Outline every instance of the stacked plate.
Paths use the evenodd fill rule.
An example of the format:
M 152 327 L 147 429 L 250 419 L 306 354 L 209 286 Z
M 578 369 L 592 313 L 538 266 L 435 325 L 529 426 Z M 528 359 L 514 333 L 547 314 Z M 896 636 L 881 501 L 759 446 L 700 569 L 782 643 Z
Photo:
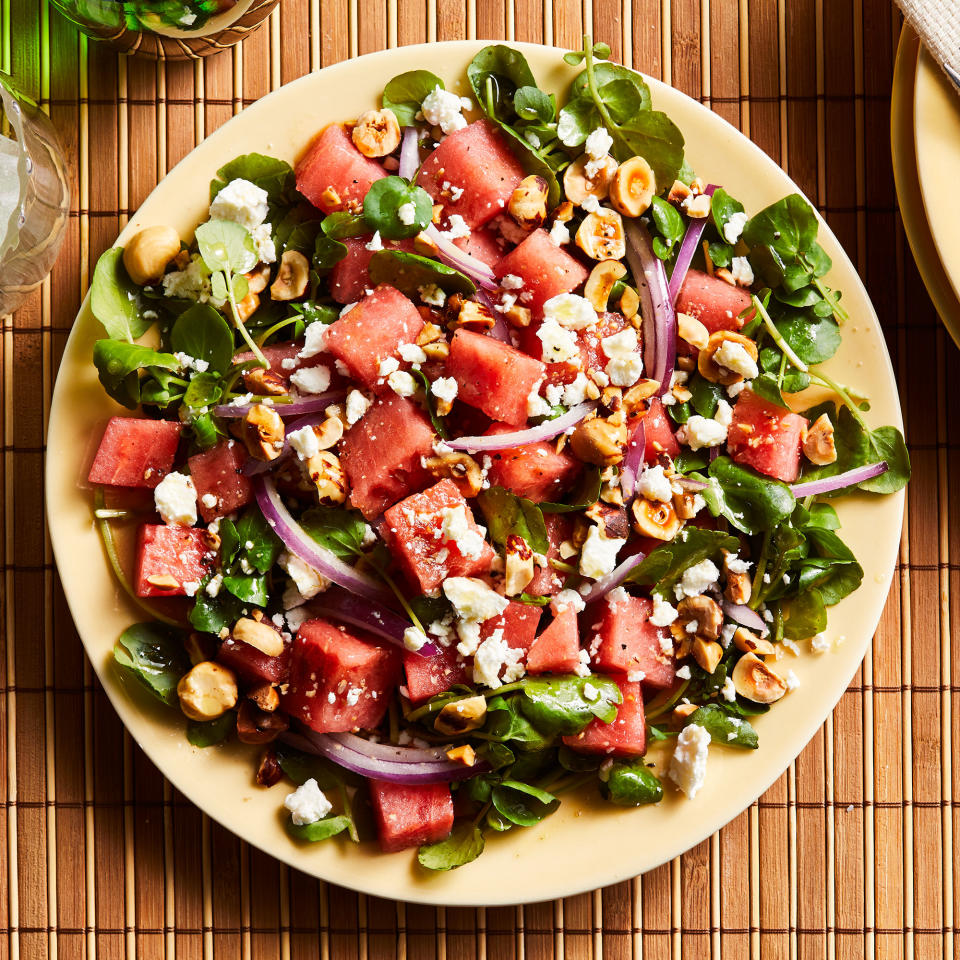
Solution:
M 927 289 L 947 329 L 960 346 L 960 192 L 955 184 L 960 158 L 960 93 L 921 45 L 916 33 L 905 26 L 900 42 L 893 85 L 891 129 L 894 173 L 903 221 L 911 248 Z

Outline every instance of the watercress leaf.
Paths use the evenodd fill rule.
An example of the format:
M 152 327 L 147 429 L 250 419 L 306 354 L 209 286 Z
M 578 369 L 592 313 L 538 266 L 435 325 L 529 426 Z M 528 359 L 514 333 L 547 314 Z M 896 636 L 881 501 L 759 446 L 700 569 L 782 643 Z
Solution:
M 496 742 L 511 742 L 517 744 L 518 748 L 536 751 L 546 748 L 550 742 L 551 736 L 540 732 L 520 711 L 521 696 L 507 697 L 496 697 L 488 701 L 486 722 L 482 730 L 475 732 L 475 737 Z
M 228 711 L 217 718 L 209 721 L 188 721 L 186 734 L 188 742 L 195 746 L 203 748 L 221 743 L 227 738 L 236 725 L 236 714 L 232 711 Z
M 326 216 L 321 223 L 322 233 L 330 239 L 337 240 L 361 235 L 371 231 L 362 214 L 352 213 L 344 211 L 336 211 Z
M 731 217 L 735 214 L 744 212 L 744 206 L 739 201 L 732 197 L 721 187 L 717 187 L 712 195 L 711 204 L 711 216 L 714 224 L 722 241 L 727 241 L 725 229 Z M 724 243 L 730 250 L 729 244 Z M 722 266 L 724 264 L 716 264 Z
M 217 403 L 221 398 L 223 385 L 218 374 L 205 372 L 193 375 L 183 397 L 183 402 L 187 407 L 198 408 L 206 407 Z
M 594 58 L 602 60 L 605 60 L 609 58 L 611 54 L 611 47 L 605 42 L 599 41 L 593 44 L 592 51 Z
M 170 337 L 171 350 L 206 362 L 211 370 L 224 374 L 229 367 L 234 353 L 234 336 L 222 314 L 208 303 L 198 303 L 185 310 L 176 320 L 171 330 Z
M 786 484 L 764 476 L 749 468 L 741 466 L 725 456 L 719 456 L 711 463 L 708 472 L 712 482 L 703 494 L 712 512 L 716 509 L 737 529 L 749 534 L 754 534 L 773 527 L 792 513 L 796 501 Z
M 431 382 L 422 369 L 412 369 L 411 373 L 422 382 L 425 392 L 427 410 L 434 430 L 441 439 L 447 439 L 448 433 L 443 418 L 436 413 L 436 403 L 433 395 Z
M 682 474 L 687 474 L 694 471 L 703 470 L 707 468 L 709 462 L 706 456 L 698 452 L 691 451 L 687 449 L 683 449 L 674 462 L 675 469 Z
M 238 274 L 232 277 L 231 286 L 234 298 L 239 302 L 246 297 L 249 290 L 249 283 L 244 275 Z
M 732 262 L 734 254 L 734 247 L 728 244 L 717 242 L 710 242 L 708 246 L 709 256 L 715 267 L 728 268 Z
M 211 295 L 219 300 L 227 300 L 229 295 L 225 277 L 223 273 L 219 272 L 215 272 L 210 276 L 211 290 Z
M 840 528 L 840 522 L 835 509 L 830 504 L 822 502 L 816 502 L 811 505 L 804 523 L 803 527 L 818 527 L 828 530 L 836 530 Z
M 685 424 L 693 414 L 693 410 L 689 402 L 685 402 L 681 404 L 673 404 L 667 407 L 667 411 L 668 415 L 673 422 L 679 424 Z
M 772 373 L 765 372 L 752 380 L 750 388 L 752 392 L 766 400 L 778 406 L 786 407 L 787 403 L 782 393 L 777 376 Z
M 211 272 L 222 271 L 229 271 L 233 273 L 246 273 L 256 265 L 258 259 L 250 233 L 241 224 L 224 220 L 212 220 L 198 226 L 195 232 L 195 237 L 202 260 Z
M 602 118 L 593 100 L 588 95 L 575 98 L 571 98 L 561 110 L 558 119 L 557 134 L 564 146 L 575 147 L 582 145 L 590 133 L 602 123 Z
M 176 688 L 180 678 L 190 670 L 190 663 L 184 651 L 182 631 L 157 622 L 136 623 L 127 628 L 114 644 L 114 659 L 125 674 L 133 676 L 140 682 L 156 697 L 168 706 L 175 706 L 178 702 Z
M 629 78 L 618 78 L 599 86 L 598 91 L 599 96 L 615 124 L 628 124 L 636 114 L 645 110 L 643 91 Z
M 806 640 L 823 631 L 827 624 L 827 616 L 824 602 L 817 588 L 812 588 L 780 602 L 780 610 L 784 618 L 783 629 L 785 638 L 795 641 Z
M 343 815 L 334 815 L 306 824 L 298 825 L 289 820 L 285 821 L 287 832 L 295 839 L 306 842 L 319 842 L 330 838 L 350 828 L 352 822 L 350 817 Z
M 657 742 L 664 741 L 678 735 L 678 732 L 666 731 L 657 726 L 648 724 L 647 729 L 648 740 L 651 742 Z
M 792 291 L 786 291 L 782 285 L 775 293 L 776 300 L 788 306 L 798 309 L 809 308 L 822 301 L 820 293 L 812 286 L 804 286 Z
M 115 247 L 104 252 L 97 262 L 90 290 L 90 305 L 93 313 L 103 326 L 110 338 L 131 343 L 145 333 L 153 321 L 143 317 L 140 307 L 139 288 L 129 277 L 122 263 L 123 248 Z
M 296 196 L 295 175 L 290 163 L 258 153 L 249 153 L 236 158 L 219 169 L 210 186 L 210 197 L 211 203 L 222 188 L 235 179 L 248 180 L 267 192 L 269 202 L 273 204 L 292 201 Z
M 265 577 L 236 573 L 223 576 L 223 587 L 241 601 L 258 606 L 265 606 L 268 600 L 268 595 Z
M 557 760 L 563 769 L 572 772 L 586 772 L 598 769 L 602 761 L 602 757 L 595 755 L 579 753 L 564 745 L 558 749 Z
M 788 293 L 793 293 L 809 285 L 813 276 L 812 271 L 805 264 L 799 263 L 786 266 L 783 273 L 782 286 L 784 291 Z
M 803 254 L 803 259 L 812 271 L 815 276 L 821 277 L 827 274 L 832 268 L 832 260 L 816 240 L 809 242 Z
M 692 394 L 690 402 L 695 412 L 701 416 L 712 419 L 717 411 L 720 399 L 726 399 L 723 388 L 718 384 L 714 383 L 697 374 L 685 384 Z
M 403 73 L 391 79 L 385 86 L 382 99 L 383 109 L 391 109 L 401 127 L 414 125 L 416 116 L 424 99 L 437 88 L 446 89 L 443 80 L 427 70 L 415 70 Z
M 785 260 L 794 261 L 800 253 L 809 249 L 816 240 L 819 224 L 816 214 L 805 198 L 798 194 L 791 194 L 765 208 L 752 217 L 745 226 L 742 239 L 751 247 L 767 246 Z
M 522 689 L 523 697 L 520 702 L 520 708 L 525 716 L 542 732 L 551 734 L 572 735 L 580 732 L 595 717 L 606 723 L 613 722 L 617 713 L 616 705 L 622 701 L 622 696 L 616 683 L 607 677 L 594 675 L 586 677 L 567 675 L 527 678 Z
M 412 237 L 426 228 L 431 221 L 433 208 L 432 199 L 422 188 L 411 184 L 399 176 L 388 176 L 374 182 L 364 198 L 363 218 L 370 230 L 379 231 L 382 237 L 389 239 L 402 239 Z M 407 224 L 399 218 L 399 208 L 407 204 L 413 204 L 415 211 L 413 222 Z
M 273 530 L 257 506 L 251 506 L 240 519 L 236 526 L 238 541 L 242 544 L 246 558 L 253 568 L 262 573 L 268 572 L 276 562 L 283 548 L 281 540 Z
M 698 708 L 689 718 L 687 723 L 702 726 L 710 735 L 713 742 L 725 745 L 753 749 L 758 749 L 758 735 L 749 722 L 729 715 L 723 707 L 717 704 L 708 704 Z
M 518 116 L 525 120 L 537 120 L 545 124 L 551 123 L 555 119 L 556 109 L 554 99 L 535 86 L 522 86 L 515 92 L 513 101 L 515 110 Z
M 352 559 L 360 553 L 366 532 L 366 525 L 359 514 L 340 508 L 320 505 L 305 512 L 300 521 L 301 525 L 310 536 L 341 559 Z
M 859 484 L 859 489 L 880 494 L 892 493 L 904 487 L 911 477 L 911 466 L 909 453 L 902 433 L 894 426 L 883 426 L 869 432 L 868 437 L 873 462 L 885 460 L 888 466 L 887 472 L 877 477 Z
M 539 506 L 542 513 L 566 513 L 585 509 L 598 501 L 602 484 L 600 468 L 593 467 L 586 470 L 578 488 L 570 497 L 570 503 L 541 502 Z
M 336 790 L 344 783 L 354 786 L 360 786 L 367 782 L 364 778 L 319 756 L 302 752 L 280 741 L 275 741 L 272 745 L 279 764 L 285 775 L 298 786 L 313 778 L 322 791 Z
M 303 301 L 290 305 L 296 314 L 302 319 L 304 326 L 314 323 L 319 323 L 323 325 L 328 325 L 336 321 L 339 317 L 341 308 L 310 301 Z M 298 327 L 298 337 L 300 328 Z
M 467 276 L 444 264 L 416 254 L 398 250 L 384 249 L 375 252 L 368 263 L 371 285 L 386 283 L 393 286 L 411 298 L 417 298 L 419 289 L 432 285 L 439 287 L 447 294 L 459 293 L 467 298 L 476 292 L 476 286 Z
M 606 782 L 601 785 L 602 793 L 608 801 L 620 806 L 640 806 L 646 804 L 659 802 L 663 796 L 663 788 L 660 781 L 653 772 L 646 767 L 642 759 L 630 761 L 615 762 L 609 772 Z
M 621 163 L 636 155 L 644 156 L 654 172 L 655 179 L 658 184 L 671 184 L 676 178 L 683 161 L 684 149 L 684 138 L 679 129 L 663 111 L 642 110 L 609 131 L 614 139 L 614 144 L 611 152 Z
M 321 231 L 315 238 L 312 263 L 315 270 L 319 272 L 327 271 L 346 256 L 348 247 L 344 244 Z
M 516 758 L 512 750 L 503 744 L 495 741 L 489 741 L 480 745 L 476 752 L 479 757 L 488 763 L 492 771 L 499 770 L 514 763 Z M 478 780 L 483 778 L 473 778 Z
M 514 535 L 522 537 L 534 552 L 545 554 L 549 548 L 549 541 L 540 507 L 525 498 L 518 497 L 502 487 L 494 486 L 481 491 L 477 498 L 492 538 L 498 545 L 505 546 L 509 536 Z
M 220 561 L 222 566 L 226 567 L 234 560 L 240 547 L 241 542 L 238 535 L 236 526 L 233 521 L 228 518 L 222 518 L 219 529 L 220 543 Z
M 738 551 L 738 540 L 733 534 L 687 526 L 671 541 L 652 550 L 642 563 L 634 569 L 627 579 L 632 582 L 653 585 L 653 591 L 666 598 L 672 598 L 673 588 L 687 568 L 707 559 L 718 559 L 721 550 Z
M 493 80 L 494 104 L 494 117 L 509 120 L 513 114 L 513 99 L 515 91 L 523 87 L 538 87 L 535 78 L 522 52 L 505 45 L 495 44 L 482 48 L 473 58 L 467 68 L 467 77 L 474 95 L 482 109 L 489 115 L 487 91 L 488 79 Z
M 500 815 L 512 823 L 521 826 L 533 826 L 555 811 L 559 806 L 560 800 L 550 793 L 532 785 L 513 780 L 506 780 L 493 787 L 491 799 L 494 807 Z
M 560 187 L 554 168 L 535 151 L 524 137 L 522 137 L 508 125 L 496 122 L 506 138 L 511 149 L 528 175 L 536 175 L 541 177 L 546 181 L 548 189 L 548 206 L 552 207 L 559 203 L 560 197 Z
M 455 824 L 450 836 L 445 840 L 420 847 L 417 856 L 418 861 L 424 868 L 436 871 L 444 871 L 460 867 L 477 859 L 484 850 L 484 838 L 481 829 L 471 821 L 462 821 Z
M 181 363 L 173 355 L 121 340 L 104 339 L 94 342 L 93 358 L 101 384 L 112 398 L 132 409 L 141 401 L 139 370 L 153 368 L 159 370 L 178 371 Z
M 863 570 L 850 549 L 833 530 L 811 525 L 805 532 L 807 540 L 812 546 L 820 561 L 808 559 L 802 568 L 799 584 L 801 590 L 816 585 L 825 605 L 831 606 L 858 589 L 863 578 Z
M 563 55 L 563 61 L 572 66 L 576 66 L 584 61 L 586 54 L 582 51 L 569 51 Z
M 639 109 L 646 111 L 651 110 L 651 97 L 649 87 L 642 75 L 624 66 L 614 63 L 596 63 L 593 68 L 596 87 L 601 90 L 615 81 L 626 81 L 634 86 L 639 96 Z M 576 78 L 571 85 L 568 99 L 573 100 L 582 97 L 590 98 L 589 83 L 587 73 L 584 69 Z
M 685 228 L 682 218 L 673 205 L 658 197 L 653 197 L 650 210 L 655 227 L 661 233 L 668 256 L 672 251 L 674 246 L 684 236 Z
M 196 595 L 194 604 L 188 615 L 189 622 L 197 631 L 218 635 L 225 628 L 231 627 L 242 614 L 242 602 L 228 592 L 220 591 L 216 597 L 209 596 L 204 589 L 206 580 Z

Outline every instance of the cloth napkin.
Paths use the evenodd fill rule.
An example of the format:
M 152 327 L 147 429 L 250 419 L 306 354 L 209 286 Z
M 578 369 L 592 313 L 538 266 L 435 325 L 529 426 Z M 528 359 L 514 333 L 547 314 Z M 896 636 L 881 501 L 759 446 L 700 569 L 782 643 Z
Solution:
M 960 0 L 896 0 L 907 20 L 917 32 L 931 54 L 944 69 L 958 87 L 960 87 Z

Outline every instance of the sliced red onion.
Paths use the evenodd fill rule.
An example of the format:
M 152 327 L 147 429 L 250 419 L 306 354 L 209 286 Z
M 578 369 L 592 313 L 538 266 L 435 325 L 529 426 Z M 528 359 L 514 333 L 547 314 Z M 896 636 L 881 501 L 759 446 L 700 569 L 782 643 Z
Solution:
M 640 296 L 643 320 L 644 350 L 644 365 L 647 376 L 658 381 L 660 385 L 657 396 L 662 396 L 669 390 L 676 354 L 676 316 L 669 290 L 663 263 L 654 253 L 649 232 L 641 220 L 628 220 L 625 228 L 627 239 L 627 256 Z
M 688 491 L 697 492 L 704 490 L 710 485 L 706 482 L 686 477 L 676 477 L 673 482 L 677 483 L 682 488 Z
M 271 527 L 290 552 L 318 571 L 323 576 L 349 591 L 376 602 L 387 604 L 393 598 L 377 581 L 353 568 L 310 537 L 293 518 L 282 501 L 271 478 L 267 476 L 259 476 L 253 480 L 257 503 Z
M 394 744 L 375 742 L 351 733 L 333 733 L 326 735 L 331 739 L 350 749 L 367 755 L 374 759 L 403 763 L 422 763 L 449 762 L 445 752 L 447 748 L 437 747 L 424 748 L 399 746 Z
M 424 232 L 437 246 L 439 258 L 450 266 L 465 274 L 481 287 L 492 290 L 497 288 L 498 283 L 492 269 L 487 264 L 462 250 L 440 232 L 435 225 L 430 223 Z
M 535 427 L 499 435 L 462 437 L 445 441 L 447 445 L 453 449 L 471 451 L 491 451 L 516 447 L 540 441 L 546 441 L 554 438 L 579 422 L 592 410 L 597 406 L 594 400 L 576 406 L 559 416 Z
M 860 467 L 829 477 L 792 485 L 789 488 L 796 499 L 832 492 L 849 487 L 874 478 L 883 474 L 890 468 L 885 460 L 877 463 Z
M 407 649 L 404 643 L 404 633 L 411 626 L 410 622 L 390 609 L 370 602 L 336 587 L 332 587 L 309 600 L 310 609 L 356 627 L 360 628 L 403 649 Z M 431 657 L 437 653 L 436 645 L 428 642 L 414 652 L 422 657 Z
M 621 584 L 632 571 L 636 567 L 646 558 L 646 553 L 638 552 L 622 562 L 609 574 L 595 582 L 588 593 L 582 596 L 584 603 L 591 603 L 601 598 Z
M 299 397 L 288 403 L 277 403 L 270 405 L 282 418 L 299 416 L 324 410 L 329 404 L 343 400 L 346 391 L 336 390 L 312 396 Z M 213 410 L 214 414 L 222 418 L 242 418 L 256 404 L 252 403 L 238 404 L 229 403 L 216 406 Z
M 497 310 L 492 300 L 485 290 L 481 288 L 477 290 L 477 298 L 491 313 L 494 317 L 496 321 L 494 325 L 488 332 L 488 336 L 505 343 L 511 343 L 510 333 L 509 328 L 501 312 Z
M 642 470 L 646 443 L 644 422 L 641 420 L 638 426 L 634 431 L 628 445 L 627 451 L 620 469 L 620 486 L 625 501 L 629 504 L 634 495 L 637 477 Z
M 726 615 L 735 622 L 764 634 L 769 632 L 768 626 L 759 614 L 748 606 L 724 601 L 723 608 Z
M 690 218 L 681 244 L 669 283 L 668 291 L 671 304 L 675 304 L 687 272 L 699 246 L 700 241 L 707 224 L 708 218 Z M 704 193 L 711 196 L 717 188 L 715 184 L 710 184 L 705 187 Z
M 417 145 L 418 137 L 417 129 L 412 125 L 405 129 L 401 146 L 398 175 L 408 181 L 412 181 L 419 165 L 419 154 Z

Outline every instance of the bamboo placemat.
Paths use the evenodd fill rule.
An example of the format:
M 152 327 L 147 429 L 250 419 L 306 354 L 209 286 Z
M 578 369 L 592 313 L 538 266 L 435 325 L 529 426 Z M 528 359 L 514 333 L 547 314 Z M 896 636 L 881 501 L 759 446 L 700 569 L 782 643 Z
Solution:
M 73 206 L 64 248 L 51 277 L 17 314 L 2 321 L 3 654 L 0 658 L 0 746 L 5 827 L 0 833 L 0 957 L 271 957 L 529 958 L 953 957 L 955 949 L 955 776 L 950 743 L 959 719 L 953 645 L 960 642 L 960 357 L 940 327 L 911 260 L 898 217 L 890 162 L 889 97 L 900 22 L 888 0 L 604 0 L 521 2 L 468 0 L 284 0 L 265 26 L 240 48 L 193 65 L 126 60 L 84 39 L 39 0 L 0 0 L 0 64 L 49 109 L 71 160 Z M 820 206 L 862 273 L 879 312 L 901 384 L 914 471 L 898 571 L 872 650 L 840 705 L 789 771 L 739 819 L 677 860 L 634 881 L 558 902 L 509 909 L 432 909 L 371 899 L 294 874 L 209 821 L 171 789 L 125 734 L 86 662 L 57 581 L 43 524 L 41 471 L 48 401 L 59 357 L 96 258 L 162 175 L 208 133 L 252 101 L 294 77 L 348 57 L 392 45 L 463 37 L 510 38 L 577 47 L 584 28 L 622 60 L 699 98 L 755 139 Z

